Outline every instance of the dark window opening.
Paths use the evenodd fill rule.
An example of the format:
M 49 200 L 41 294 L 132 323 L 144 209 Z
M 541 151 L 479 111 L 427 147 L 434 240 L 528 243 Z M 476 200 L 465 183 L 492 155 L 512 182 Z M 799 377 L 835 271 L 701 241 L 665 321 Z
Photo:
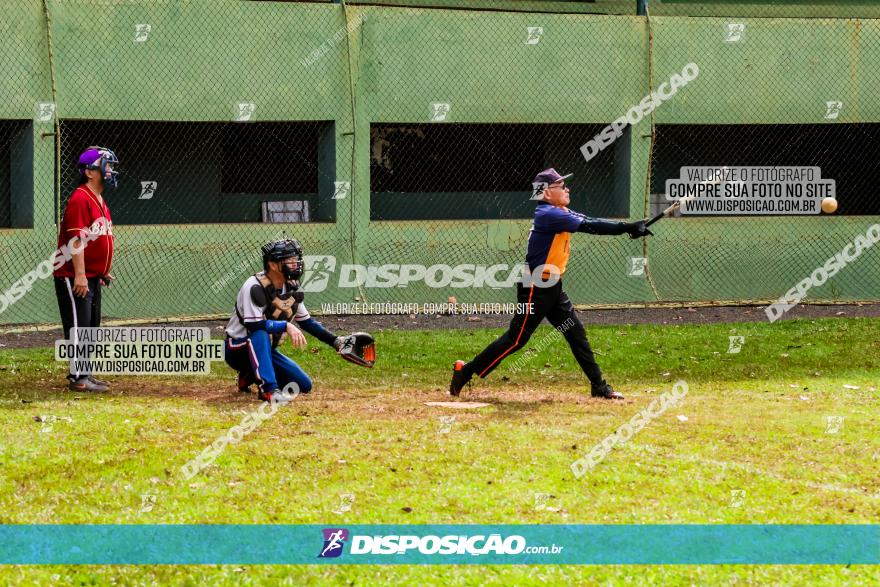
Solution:
M 33 130 L 31 121 L 15 120 L 0 120 L 0 228 L 33 228 Z
M 332 122 L 188 122 L 63 120 L 61 124 L 61 195 L 62 206 L 79 182 L 76 159 L 87 146 L 96 145 L 112 148 L 120 159 L 118 187 L 106 195 L 116 224 L 158 224 L 296 222 L 335 221 L 335 202 L 332 198 L 335 178 L 335 155 L 334 126 Z M 268 215 L 267 210 L 301 211 Z
M 291 128 L 281 123 L 238 123 L 224 126 L 222 132 L 221 193 L 249 193 L 272 194 L 297 193 L 318 193 L 318 145 L 319 125 L 314 123 L 300 123 Z
M 371 159 L 370 164 L 371 220 L 486 219 L 506 219 L 529 218 L 533 215 L 532 181 L 537 172 L 552 166 L 562 173 L 575 173 L 567 183 L 571 188 L 572 208 L 594 216 L 627 216 L 629 207 L 628 188 L 629 152 L 619 166 L 628 170 L 624 179 L 615 174 L 615 148 L 608 148 L 587 163 L 579 148 L 598 133 L 605 125 L 593 124 L 373 124 L 371 128 Z
M 880 215 L 880 201 L 876 189 L 880 175 L 880 164 L 875 155 L 880 149 L 880 123 L 856 124 L 758 125 L 657 125 L 651 188 L 653 205 L 657 207 L 668 203 L 663 195 L 667 179 L 679 177 L 682 166 L 817 166 L 821 168 L 821 178 L 835 180 L 839 207 L 836 214 L 849 215 Z

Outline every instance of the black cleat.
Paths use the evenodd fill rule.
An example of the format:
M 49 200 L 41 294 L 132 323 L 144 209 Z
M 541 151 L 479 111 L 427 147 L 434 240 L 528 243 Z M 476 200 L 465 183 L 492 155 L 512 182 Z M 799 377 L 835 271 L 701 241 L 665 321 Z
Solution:
M 70 381 L 67 388 L 72 391 L 98 392 L 99 393 L 108 391 L 108 387 L 99 383 L 95 383 L 87 376 L 83 376 L 75 381 Z
M 96 385 L 107 387 L 108 387 L 108 389 L 110 384 L 106 381 L 98 379 L 90 375 L 87 377 L 90 382 Z
M 459 396 L 461 389 L 469 382 L 471 377 L 467 375 L 464 370 L 465 362 L 461 360 L 455 360 L 453 367 L 453 372 L 449 390 L 450 396 Z
M 607 399 L 618 399 L 622 400 L 625 399 L 623 395 L 612 388 L 607 382 L 603 381 L 599 386 L 593 385 L 591 389 L 591 396 Z

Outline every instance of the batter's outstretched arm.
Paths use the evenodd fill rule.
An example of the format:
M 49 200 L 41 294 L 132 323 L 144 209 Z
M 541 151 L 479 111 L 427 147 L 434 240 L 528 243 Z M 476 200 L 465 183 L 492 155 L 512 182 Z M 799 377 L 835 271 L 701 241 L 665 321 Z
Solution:
M 637 238 L 653 234 L 648 230 L 644 220 L 633 222 L 614 221 L 608 219 L 588 217 L 578 213 L 569 211 L 581 219 L 581 223 L 577 232 L 582 232 L 599 235 L 616 235 L 629 234 L 631 238 Z
M 606 219 L 592 218 L 585 217 L 577 231 L 582 232 L 599 235 L 620 235 L 629 232 L 630 228 L 630 223 L 619 221 L 614 221 Z

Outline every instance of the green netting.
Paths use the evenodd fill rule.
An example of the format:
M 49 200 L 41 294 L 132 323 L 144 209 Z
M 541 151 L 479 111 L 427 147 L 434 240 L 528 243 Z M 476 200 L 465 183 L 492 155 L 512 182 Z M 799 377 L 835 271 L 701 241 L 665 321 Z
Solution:
M 636 15 L 636 0 L 599 2 L 424 0 L 343 4 L 242 0 L 9 0 L 0 29 L 0 290 L 4 292 L 54 251 L 59 216 L 77 180 L 74 160 L 87 145 L 111 146 L 122 160 L 120 187 L 107 195 L 116 233 L 115 284 L 103 299 L 105 317 L 171 317 L 224 313 L 245 277 L 260 268 L 259 244 L 285 233 L 304 242 L 313 269 L 334 269 L 308 293 L 311 309 L 342 302 L 512 302 L 511 288 L 343 285 L 347 266 L 519 264 L 523 258 L 533 203 L 531 180 L 545 166 L 572 173 L 572 208 L 593 216 L 644 217 L 663 207 L 665 182 L 685 166 L 816 166 L 836 182 L 840 211 L 830 216 L 708 216 L 665 219 L 647 242 L 576 234 L 565 283 L 577 304 L 770 300 L 783 294 L 880 218 L 877 153 L 880 143 L 880 10 L 871 2 L 778 2 L 771 6 L 734 2 L 650 2 L 647 15 Z M 580 147 L 690 62 L 699 65 L 699 76 L 593 158 L 586 160 Z M 822 287 L 811 289 L 810 300 L 880 300 L 880 253 L 872 249 Z M 58 318 L 51 280 L 37 280 L 32 290 L 0 312 L 0 323 L 55 322 Z

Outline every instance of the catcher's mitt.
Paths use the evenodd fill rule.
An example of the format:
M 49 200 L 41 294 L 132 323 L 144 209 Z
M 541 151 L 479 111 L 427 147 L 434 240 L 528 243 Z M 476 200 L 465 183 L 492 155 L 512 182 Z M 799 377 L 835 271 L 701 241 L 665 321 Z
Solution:
M 338 354 L 344 359 L 361 366 L 371 368 L 374 366 L 376 355 L 375 343 L 373 338 L 370 334 L 363 332 L 357 332 L 349 335 L 339 337 L 334 345 L 337 349 Z

